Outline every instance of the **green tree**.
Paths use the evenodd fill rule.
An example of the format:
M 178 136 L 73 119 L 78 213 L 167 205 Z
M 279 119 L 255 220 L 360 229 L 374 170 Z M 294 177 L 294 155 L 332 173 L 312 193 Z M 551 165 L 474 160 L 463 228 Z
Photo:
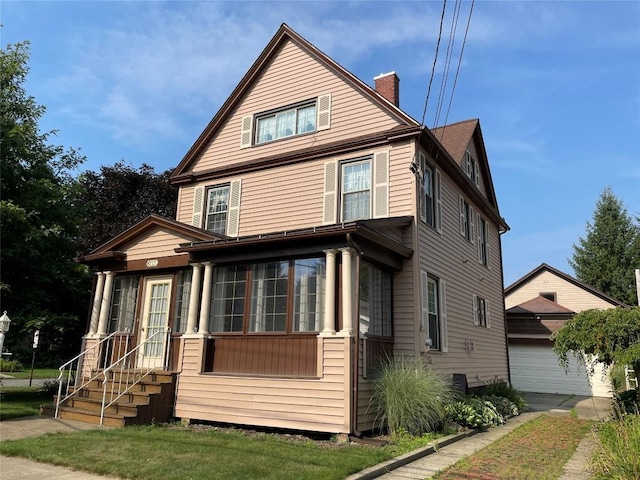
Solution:
M 640 381 L 640 307 L 628 308 L 617 307 L 611 309 L 603 310 L 593 309 L 583 311 L 577 314 L 558 331 L 551 336 L 554 341 L 554 350 L 562 363 L 566 368 L 568 355 L 573 354 L 580 362 L 585 363 L 581 352 L 591 355 L 596 355 L 600 361 L 607 365 L 617 364 L 622 365 L 632 365 L 637 377 Z
M 69 172 L 84 160 L 78 151 L 51 144 L 50 140 L 55 131 L 41 132 L 38 123 L 46 109 L 26 92 L 24 86 L 28 73 L 29 42 L 22 42 L 0 50 L 0 230 L 2 234 L 0 296 L 1 309 L 7 310 L 12 322 L 11 331 L 5 344 L 19 359 L 22 347 L 22 361 L 30 360 L 30 336 L 35 328 L 41 328 L 42 354 L 38 357 L 54 361 L 77 350 L 86 313 L 90 282 L 85 267 L 73 263 L 77 223 L 71 201 L 76 184 Z
M 157 174 L 152 166 L 144 164 L 137 170 L 121 161 L 111 166 L 102 166 L 99 172 L 88 171 L 83 173 L 79 179 L 80 188 L 76 202 L 80 219 L 80 234 L 78 240 L 78 247 L 81 253 L 87 253 L 151 214 L 155 214 L 171 219 L 175 218 L 177 203 L 177 188 L 167 182 L 172 170 Z
M 580 238 L 578 244 L 573 245 L 574 253 L 569 262 L 573 268 L 578 279 L 627 304 L 635 305 L 637 301 L 634 270 L 640 267 L 640 222 L 630 217 L 621 202 L 608 186 L 599 197 L 593 216 L 593 223 L 587 222 L 586 238 Z

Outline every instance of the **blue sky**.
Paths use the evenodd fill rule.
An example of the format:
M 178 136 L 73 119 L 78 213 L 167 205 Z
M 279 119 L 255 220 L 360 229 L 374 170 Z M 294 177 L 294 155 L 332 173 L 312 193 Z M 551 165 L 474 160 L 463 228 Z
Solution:
M 148 162 L 159 172 L 175 167 L 283 21 L 369 85 L 379 73 L 394 71 L 400 76 L 400 108 L 421 121 L 438 34 L 442 2 L 328 2 L 75 1 L 1 1 L 1 46 L 25 40 L 32 42 L 28 92 L 48 109 L 40 127 L 59 130 L 56 143 L 81 148 L 87 159 L 82 169 L 94 170 L 122 159 L 135 167 Z M 571 274 L 572 245 L 583 235 L 601 191 L 609 185 L 633 215 L 640 215 L 640 2 L 480 1 L 476 2 L 447 123 L 479 117 L 501 212 L 512 229 L 502 237 L 505 286 L 544 262 Z M 455 3 L 449 0 L 444 25 L 444 33 L 425 121 L 432 128 L 446 64 L 445 56 Z M 444 121 L 471 2 L 462 2 L 440 122 Z

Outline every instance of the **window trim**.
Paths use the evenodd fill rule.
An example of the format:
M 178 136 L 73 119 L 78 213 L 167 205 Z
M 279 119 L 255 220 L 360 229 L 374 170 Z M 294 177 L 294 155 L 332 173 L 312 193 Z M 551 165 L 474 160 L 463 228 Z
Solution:
M 339 193 L 340 197 L 339 212 L 339 218 L 342 223 L 360 220 L 365 220 L 373 218 L 373 196 L 374 192 L 373 159 L 373 155 L 366 155 L 368 156 L 359 157 L 338 162 L 339 170 Z M 369 186 L 368 190 L 369 194 L 369 215 L 364 217 L 354 218 L 347 220 L 345 219 L 344 202 L 345 197 L 344 180 L 344 168 L 349 165 L 357 164 L 358 163 L 369 163 Z M 348 192 L 351 193 L 358 193 L 366 190 L 361 190 L 356 192 Z
M 488 221 L 478 214 L 476 224 L 477 231 L 478 253 L 478 262 L 485 267 L 490 268 L 490 258 L 489 235 L 489 225 Z
M 486 328 L 490 328 L 490 313 L 489 302 L 487 299 L 476 294 L 472 294 L 472 306 L 473 322 L 474 326 L 477 326 Z
M 446 282 L 442 278 L 431 273 L 425 270 L 421 270 L 421 278 L 422 328 L 425 332 L 428 339 L 432 339 L 429 323 L 429 315 L 432 315 L 429 311 L 429 284 L 435 285 L 435 300 L 437 304 L 436 321 L 439 344 L 437 346 L 427 344 L 429 351 L 444 353 L 448 352 L 447 310 L 446 303 Z
M 424 153 L 419 151 L 418 156 L 419 165 L 418 186 L 418 206 L 419 216 L 422 222 L 435 229 L 438 233 L 442 233 L 442 183 L 440 171 L 428 162 Z M 427 201 L 427 190 L 425 185 L 426 175 L 429 172 L 431 196 L 429 201 Z M 427 213 L 431 205 L 431 221 L 429 223 Z
M 296 137 L 310 133 L 314 133 L 318 131 L 318 96 L 314 98 L 277 108 L 255 114 L 253 118 L 253 126 L 254 132 L 252 136 L 252 145 L 257 146 L 271 143 L 275 141 L 287 139 L 292 137 Z M 295 114 L 294 122 L 296 131 L 289 135 L 277 137 L 277 116 L 294 110 Z M 305 130 L 298 133 L 298 110 L 313 106 L 314 108 L 314 122 L 312 130 Z M 259 122 L 269 117 L 273 117 L 275 122 L 273 138 L 262 141 L 259 141 Z
M 223 235 L 227 234 L 229 223 L 229 217 L 231 208 L 230 204 L 231 196 L 231 182 L 221 184 L 205 186 L 205 203 L 203 212 L 204 220 L 203 228 L 208 231 Z M 222 189 L 227 188 L 226 214 L 223 232 L 217 232 L 214 230 L 208 230 L 209 215 L 210 217 L 209 209 L 210 195 L 212 191 Z M 217 215 L 222 212 L 217 212 L 211 215 Z

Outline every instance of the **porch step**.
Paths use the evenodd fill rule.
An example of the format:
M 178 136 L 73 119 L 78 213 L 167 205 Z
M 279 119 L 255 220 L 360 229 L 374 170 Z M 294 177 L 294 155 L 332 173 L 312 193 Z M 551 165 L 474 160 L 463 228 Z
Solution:
M 103 425 L 114 426 L 121 426 L 137 424 L 149 424 L 153 422 L 166 422 L 173 416 L 173 402 L 175 391 L 175 382 L 177 374 L 164 371 L 158 371 L 147 375 L 105 410 Z M 58 412 L 59 417 L 95 424 L 100 424 L 100 413 L 102 406 L 103 392 L 103 379 L 98 379 L 90 382 L 77 391 L 60 405 Z M 120 378 L 122 376 L 122 389 L 126 384 L 127 375 L 130 379 L 139 372 L 117 372 L 115 383 L 110 377 L 107 387 L 106 403 L 109 403 L 112 392 L 117 397 Z M 43 415 L 55 415 L 55 404 L 52 406 L 42 405 L 40 410 Z

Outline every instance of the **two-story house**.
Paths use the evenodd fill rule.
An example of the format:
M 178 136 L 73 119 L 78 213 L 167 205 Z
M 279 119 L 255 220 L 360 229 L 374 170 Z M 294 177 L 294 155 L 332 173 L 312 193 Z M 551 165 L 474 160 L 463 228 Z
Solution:
M 96 270 L 93 306 L 84 345 L 89 349 L 109 336 L 119 344 L 99 358 L 107 365 L 124 343 L 149 365 L 168 370 L 177 378 L 172 413 L 177 418 L 349 434 L 371 429 L 374 421 L 370 400 L 374 370 L 381 358 L 393 355 L 419 357 L 443 374 L 464 374 L 469 387 L 479 387 L 494 377 L 508 378 L 500 234 L 509 228 L 500 216 L 478 119 L 429 130 L 399 108 L 399 79 L 394 72 L 377 77 L 373 89 L 283 24 L 176 168 L 170 181 L 179 186 L 177 219 L 150 217 L 79 259 Z M 98 364 L 87 359 L 81 368 L 86 373 Z

